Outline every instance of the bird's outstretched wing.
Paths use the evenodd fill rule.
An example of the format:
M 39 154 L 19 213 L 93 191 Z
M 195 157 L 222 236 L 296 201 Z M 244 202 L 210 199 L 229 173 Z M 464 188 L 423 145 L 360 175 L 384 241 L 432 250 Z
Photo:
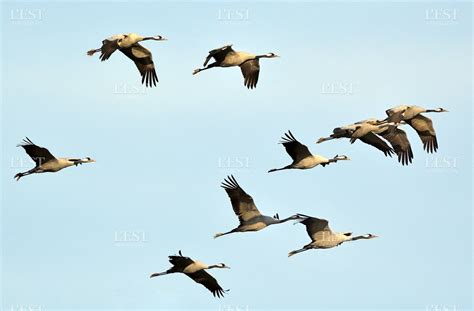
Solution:
M 39 166 L 43 163 L 45 163 L 51 160 L 55 159 L 55 158 L 49 151 L 49 150 L 43 147 L 40 147 L 36 145 L 27 137 L 17 146 L 19 146 L 23 147 L 28 155 L 35 161 L 37 167 L 38 166 Z
M 413 154 L 410 143 L 404 130 L 394 127 L 392 127 L 381 133 L 382 137 L 384 137 L 392 146 L 396 153 L 398 157 L 398 161 L 403 165 L 407 165 L 412 162 Z
M 437 139 L 435 130 L 432 123 L 431 119 L 420 114 L 419 114 L 413 118 L 406 121 L 412 128 L 416 130 L 423 144 L 423 148 L 429 153 L 433 153 L 437 151 L 438 147 Z
M 110 40 L 106 39 L 102 41 L 102 43 L 100 59 L 102 61 L 108 60 L 113 53 L 119 48 L 118 42 L 119 38 L 115 38 L 117 39 Z
M 240 222 L 244 222 L 249 220 L 255 217 L 261 216 L 261 214 L 254 203 L 253 198 L 244 191 L 239 185 L 232 175 L 227 177 L 222 184 L 221 187 L 223 187 L 227 193 L 231 201 L 234 212 L 238 217 Z
M 385 156 L 392 156 L 393 152 L 392 148 L 384 141 L 382 139 L 372 132 L 369 132 L 369 133 L 359 138 L 361 141 L 374 147 L 380 150 L 384 153 Z
M 291 131 L 287 131 L 289 132 L 284 134 L 286 135 L 280 138 L 283 140 L 280 142 L 285 148 L 287 152 L 293 160 L 295 163 L 309 156 L 313 156 L 309 150 L 306 145 L 301 144 L 300 142 L 296 140 Z
M 330 236 L 332 232 L 330 228 L 326 219 L 321 219 L 313 217 L 309 217 L 300 222 L 306 226 L 306 230 L 308 234 L 312 240 L 313 241 L 324 239 L 325 234 L 326 235 Z M 301 215 L 304 216 L 306 215 Z
M 187 273 L 185 274 L 196 282 L 203 285 L 205 287 L 210 291 L 212 292 L 213 296 L 219 298 L 223 297 L 226 290 L 222 290 L 224 289 L 218 284 L 217 280 L 204 270 L 199 270 L 199 271 L 192 273 Z
M 135 43 L 129 47 L 120 49 L 120 51 L 133 61 L 137 67 L 141 75 L 142 79 L 142 84 L 144 84 L 148 87 L 156 86 L 158 79 L 156 73 L 154 64 L 152 59 L 152 55 L 150 51 L 138 43 Z
M 244 79 L 244 84 L 247 88 L 252 89 L 256 87 L 258 81 L 260 68 L 258 59 L 253 59 L 255 60 L 250 60 L 243 63 L 240 66 Z
M 209 50 L 209 55 L 207 56 L 203 65 L 204 67 L 207 65 L 211 58 L 213 58 L 217 61 L 215 62 L 220 62 L 224 60 L 224 59 L 228 53 L 235 52 L 232 48 L 232 45 L 227 45 L 220 48 L 214 49 L 210 51 Z

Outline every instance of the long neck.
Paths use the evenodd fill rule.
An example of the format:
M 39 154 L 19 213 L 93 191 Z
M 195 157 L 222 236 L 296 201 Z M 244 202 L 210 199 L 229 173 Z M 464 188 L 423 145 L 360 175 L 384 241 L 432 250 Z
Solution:
M 203 269 L 209 269 L 218 268 L 222 268 L 222 267 L 216 264 L 214 265 L 207 266 L 206 268 Z
M 268 55 L 264 54 L 262 55 L 257 55 L 256 54 L 255 59 L 266 58 L 270 58 Z
M 144 37 L 139 41 L 152 40 L 156 40 L 156 38 L 152 37 Z
M 284 223 L 291 220 L 292 220 L 296 219 L 291 216 L 286 218 L 285 218 L 281 220 L 278 220 L 277 224 L 278 223 Z
M 361 236 L 356 236 L 351 238 L 351 241 L 354 241 L 362 239 L 370 239 L 366 236 L 360 235 Z
M 423 112 L 428 112 L 426 113 L 431 112 L 439 112 L 437 113 L 442 112 L 440 109 L 427 109 Z

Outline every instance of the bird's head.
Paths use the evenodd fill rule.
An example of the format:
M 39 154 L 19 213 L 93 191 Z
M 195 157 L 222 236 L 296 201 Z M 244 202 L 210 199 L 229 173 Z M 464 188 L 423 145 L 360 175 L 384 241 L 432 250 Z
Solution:
M 151 37 L 152 39 L 150 40 L 161 41 L 166 41 L 167 39 L 160 35 L 155 36 Z
M 76 166 L 80 164 L 82 165 L 84 163 L 89 163 L 96 162 L 95 160 L 89 157 L 85 157 L 87 158 L 77 159 L 68 159 L 73 162 L 74 162 L 74 166 L 75 164 Z
M 372 234 L 369 233 L 362 236 L 364 239 L 371 239 L 376 238 L 379 236 Z
M 220 263 L 216 265 L 215 264 L 216 268 L 224 268 L 229 269 L 231 268 L 224 263 Z
M 449 111 L 445 109 L 440 107 L 440 108 L 433 109 L 437 112 L 449 112 Z
M 336 155 L 334 158 L 334 159 L 339 160 L 350 160 L 350 158 L 348 156 L 344 155 Z
M 270 53 L 265 54 L 264 56 L 267 58 L 273 58 L 280 57 L 280 56 L 275 54 L 275 53 L 270 52 Z
M 322 137 L 320 138 L 315 142 L 318 144 L 323 142 L 327 140 L 326 138 Z

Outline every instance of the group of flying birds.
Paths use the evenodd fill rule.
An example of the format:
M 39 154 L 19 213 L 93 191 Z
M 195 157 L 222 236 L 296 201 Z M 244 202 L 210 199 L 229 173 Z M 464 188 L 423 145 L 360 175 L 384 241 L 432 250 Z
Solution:
M 403 105 L 386 110 L 387 117 L 382 120 L 370 119 L 335 128 L 329 137 L 320 138 L 317 143 L 340 138 L 348 138 L 351 144 L 358 140 L 377 148 L 387 156 L 397 155 L 400 163 L 405 166 L 412 162 L 413 156 L 412 148 L 405 132 L 400 127 L 405 124 L 410 125 L 418 134 L 423 144 L 423 148 L 429 153 L 435 152 L 439 148 L 432 120 L 421 114 L 432 112 L 447 112 L 444 108 L 426 109 L 421 107 Z M 259 231 L 271 225 L 284 223 L 291 220 L 303 223 L 312 242 L 299 249 L 289 252 L 288 256 L 312 249 L 326 249 L 338 246 L 345 242 L 377 238 L 372 234 L 353 236 L 351 232 L 333 232 L 330 228 L 327 220 L 313 217 L 298 213 L 283 219 L 277 214 L 273 217 L 262 215 L 255 205 L 253 198 L 242 189 L 232 174 L 223 181 L 222 186 L 230 199 L 233 210 L 239 221 L 239 225 L 230 231 L 216 234 L 215 238 L 233 233 Z M 142 77 L 142 83 L 148 87 L 155 86 L 158 80 L 150 51 L 139 44 L 140 41 L 151 40 L 161 41 L 166 39 L 161 36 L 143 37 L 133 33 L 112 36 L 102 42 L 102 47 L 86 53 L 90 55 L 100 52 L 100 60 L 105 61 L 118 49 L 135 63 Z M 245 87 L 252 88 L 256 86 L 259 74 L 259 59 L 278 57 L 273 53 L 255 55 L 244 52 L 235 52 L 229 44 L 221 48 L 210 51 L 202 68 L 194 70 L 193 74 L 215 67 L 228 67 L 239 66 L 243 74 Z M 222 297 L 226 291 L 218 283 L 206 270 L 216 268 L 230 268 L 223 263 L 208 265 L 184 256 L 179 250 L 179 255 L 168 256 L 172 267 L 162 273 L 154 273 L 149 277 L 155 277 L 173 273 L 182 273 L 206 287 L 216 297 Z M 94 162 L 93 158 L 56 158 L 48 149 L 36 145 L 27 137 L 20 145 L 36 164 L 34 168 L 14 175 L 16 179 L 35 173 L 57 172 L 67 167 Z M 306 145 L 299 142 L 289 130 L 282 138 L 281 143 L 294 162 L 286 166 L 269 170 L 271 172 L 288 169 L 311 169 L 318 165 L 325 166 L 341 160 L 350 160 L 344 155 L 328 158 L 312 154 Z M 216 61 L 208 65 L 212 57 Z
M 134 62 L 138 69 L 142 78 L 142 83 L 147 87 L 151 87 L 156 86 L 158 80 L 151 52 L 138 42 L 149 40 L 161 41 L 168 40 L 161 36 L 144 37 L 134 33 L 124 34 L 115 35 L 103 40 L 100 48 L 89 50 L 86 55 L 91 56 L 100 51 L 100 60 L 105 62 L 117 49 Z M 258 81 L 260 69 L 259 60 L 263 58 L 274 58 L 279 56 L 274 53 L 269 53 L 260 55 L 256 55 L 241 51 L 234 51 L 231 44 L 219 48 L 211 50 L 206 58 L 202 68 L 194 69 L 193 74 L 216 67 L 234 67 L 239 66 L 244 78 L 244 84 L 247 88 L 252 89 L 256 87 Z M 209 61 L 213 58 L 214 62 L 209 64 Z

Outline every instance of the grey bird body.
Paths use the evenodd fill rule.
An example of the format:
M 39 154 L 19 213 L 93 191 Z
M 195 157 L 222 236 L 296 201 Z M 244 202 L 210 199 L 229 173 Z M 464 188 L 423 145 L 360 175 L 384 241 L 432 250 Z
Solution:
M 242 51 L 236 51 L 232 49 L 232 45 L 227 45 L 219 48 L 211 50 L 206 58 L 202 68 L 195 69 L 193 72 L 194 75 L 202 71 L 217 67 L 233 67 L 240 66 L 242 74 L 244 78 L 244 84 L 247 88 L 252 89 L 256 87 L 258 81 L 260 69 L 259 59 L 266 58 L 274 58 L 279 56 L 277 54 L 271 53 L 261 55 L 257 55 Z M 211 59 L 215 59 L 215 63 L 208 64 Z
M 35 145 L 29 138 L 23 139 L 23 143 L 17 146 L 25 148 L 25 152 L 35 161 L 36 166 L 32 169 L 28 171 L 16 174 L 14 178 L 18 180 L 22 177 L 35 173 L 56 172 L 68 167 L 85 163 L 90 163 L 96 161 L 88 157 L 82 159 L 76 158 L 56 158 L 50 153 L 48 149 Z
M 232 207 L 236 215 L 239 219 L 239 226 L 236 228 L 224 233 L 219 233 L 215 234 L 214 238 L 237 232 L 249 232 L 261 230 L 271 225 L 284 223 L 290 220 L 297 220 L 302 218 L 294 215 L 284 219 L 280 220 L 277 213 L 273 218 L 268 216 L 262 215 L 257 208 L 252 197 L 245 192 L 239 185 L 232 175 L 227 177 L 222 184 L 222 186 L 225 190 L 230 198 Z
M 115 35 L 103 40 L 101 48 L 89 50 L 86 55 L 91 56 L 100 51 L 100 60 L 103 61 L 107 60 L 117 50 L 121 51 L 126 56 L 135 63 L 136 66 L 139 71 L 142 78 L 142 83 L 147 87 L 157 86 L 156 85 L 158 81 L 153 60 L 152 53 L 146 48 L 139 44 L 139 42 L 149 40 L 162 41 L 167 40 L 161 36 L 144 37 L 134 33 L 127 34 L 121 34 Z
M 201 284 L 208 289 L 212 293 L 214 297 L 221 298 L 229 290 L 225 290 L 218 284 L 217 280 L 204 270 L 219 268 L 231 268 L 222 263 L 211 265 L 207 265 L 199 261 L 192 260 L 191 258 L 182 255 L 181 251 L 179 251 L 179 256 L 175 255 L 169 256 L 169 261 L 172 265 L 172 267 L 164 272 L 150 274 L 150 278 L 176 273 L 182 273 L 186 275 L 197 283 Z
M 358 240 L 361 239 L 372 239 L 378 237 L 372 234 L 368 234 L 354 237 L 351 232 L 339 233 L 333 232 L 330 228 L 327 220 L 308 216 L 300 214 L 296 214 L 301 217 L 305 217 L 306 218 L 300 222 L 306 227 L 307 234 L 308 234 L 312 241 L 312 242 L 304 246 L 303 248 L 289 252 L 288 257 L 290 257 L 296 254 L 312 249 L 328 249 L 333 248 L 340 245 L 345 242 Z
M 437 136 L 431 119 L 421 114 L 423 113 L 436 112 L 438 113 L 443 112 L 448 112 L 445 108 L 428 109 L 418 106 L 402 105 L 386 110 L 387 117 L 386 121 L 398 123 L 403 121 L 410 125 L 417 133 L 423 144 L 423 149 L 430 153 L 436 152 L 438 148 Z
M 281 168 L 277 168 L 269 170 L 268 173 L 272 172 L 289 169 L 300 169 L 304 170 L 313 168 L 319 165 L 324 167 L 332 163 L 343 160 L 350 160 L 348 156 L 342 155 L 341 156 L 337 155 L 334 157 L 329 159 L 325 157 L 318 155 L 312 155 L 307 146 L 299 142 L 293 135 L 289 130 L 281 139 L 280 144 L 282 144 L 286 151 L 293 161 L 291 164 Z

